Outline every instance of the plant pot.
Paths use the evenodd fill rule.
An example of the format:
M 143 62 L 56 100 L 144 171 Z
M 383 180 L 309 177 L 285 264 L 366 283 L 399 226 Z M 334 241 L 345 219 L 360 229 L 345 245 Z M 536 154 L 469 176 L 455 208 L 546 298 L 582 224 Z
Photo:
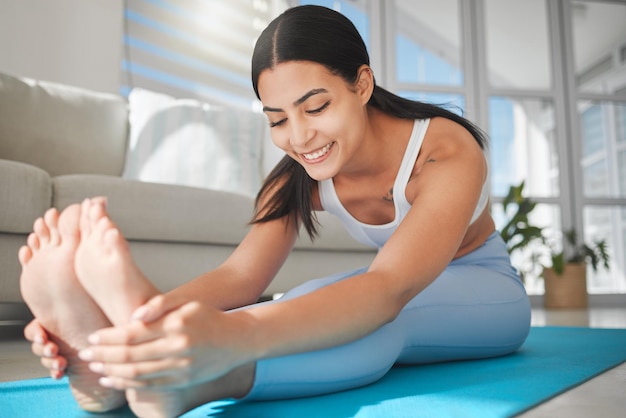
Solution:
M 588 298 L 586 278 L 587 267 L 585 263 L 567 263 L 562 274 L 557 274 L 553 269 L 549 268 L 544 269 L 543 274 L 545 287 L 544 300 L 544 306 L 547 308 L 572 309 L 579 309 L 588 307 Z

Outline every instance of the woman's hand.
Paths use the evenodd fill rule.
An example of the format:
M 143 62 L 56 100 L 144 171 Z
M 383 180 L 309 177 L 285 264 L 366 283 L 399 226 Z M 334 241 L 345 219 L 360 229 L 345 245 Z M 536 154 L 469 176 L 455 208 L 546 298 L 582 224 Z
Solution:
M 53 379 L 59 379 L 64 376 L 64 372 L 67 366 L 67 359 L 57 354 L 59 350 L 57 344 L 49 340 L 47 332 L 35 318 L 24 329 L 25 338 L 32 343 L 31 350 L 36 356 L 40 357 L 41 364 L 47 369 L 49 369 L 50 375 Z
M 238 366 L 252 359 L 250 345 L 242 338 L 249 321 L 247 315 L 240 311 L 236 313 L 225 313 L 205 304 L 197 302 L 188 302 L 151 323 L 137 320 L 123 327 L 106 328 L 91 335 L 89 339 L 91 347 L 80 352 L 80 358 L 89 361 L 91 370 L 104 375 L 100 382 L 103 386 L 123 390 L 129 388 L 149 387 L 163 389 L 180 388 L 217 378 Z

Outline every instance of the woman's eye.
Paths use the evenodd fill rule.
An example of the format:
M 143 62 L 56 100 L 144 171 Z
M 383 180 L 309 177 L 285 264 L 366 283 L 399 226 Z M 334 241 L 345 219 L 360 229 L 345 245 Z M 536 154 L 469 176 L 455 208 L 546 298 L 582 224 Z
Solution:
M 328 101 L 320 107 L 316 109 L 310 110 L 307 111 L 308 114 L 316 114 L 321 112 L 329 106 L 330 102 L 331 101 Z
M 281 125 L 285 123 L 286 119 L 287 118 L 274 122 L 270 121 L 269 124 L 270 128 L 276 127 Z

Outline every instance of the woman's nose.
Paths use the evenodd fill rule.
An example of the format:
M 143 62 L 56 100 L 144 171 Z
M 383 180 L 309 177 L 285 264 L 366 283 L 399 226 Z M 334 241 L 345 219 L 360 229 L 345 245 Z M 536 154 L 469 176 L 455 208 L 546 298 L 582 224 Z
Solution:
M 313 138 L 314 134 L 314 130 L 305 123 L 292 123 L 292 128 L 291 132 L 290 141 L 292 146 L 304 146 Z

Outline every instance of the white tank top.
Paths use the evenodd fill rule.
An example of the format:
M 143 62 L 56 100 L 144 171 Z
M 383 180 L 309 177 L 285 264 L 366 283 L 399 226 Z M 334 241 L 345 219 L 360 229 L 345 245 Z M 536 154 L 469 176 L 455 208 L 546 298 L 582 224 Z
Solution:
M 365 245 L 381 248 L 387 241 L 408 212 L 411 207 L 405 196 L 405 190 L 411 175 L 428 127 L 430 119 L 415 120 L 412 132 L 393 187 L 393 199 L 395 210 L 395 217 L 391 222 L 380 225 L 372 225 L 361 222 L 354 218 L 342 205 L 336 193 L 332 178 L 318 183 L 322 207 L 339 218 L 353 238 Z M 489 200 L 488 182 L 485 180 L 478 203 L 471 220 L 470 224 L 474 222 L 483 211 Z

